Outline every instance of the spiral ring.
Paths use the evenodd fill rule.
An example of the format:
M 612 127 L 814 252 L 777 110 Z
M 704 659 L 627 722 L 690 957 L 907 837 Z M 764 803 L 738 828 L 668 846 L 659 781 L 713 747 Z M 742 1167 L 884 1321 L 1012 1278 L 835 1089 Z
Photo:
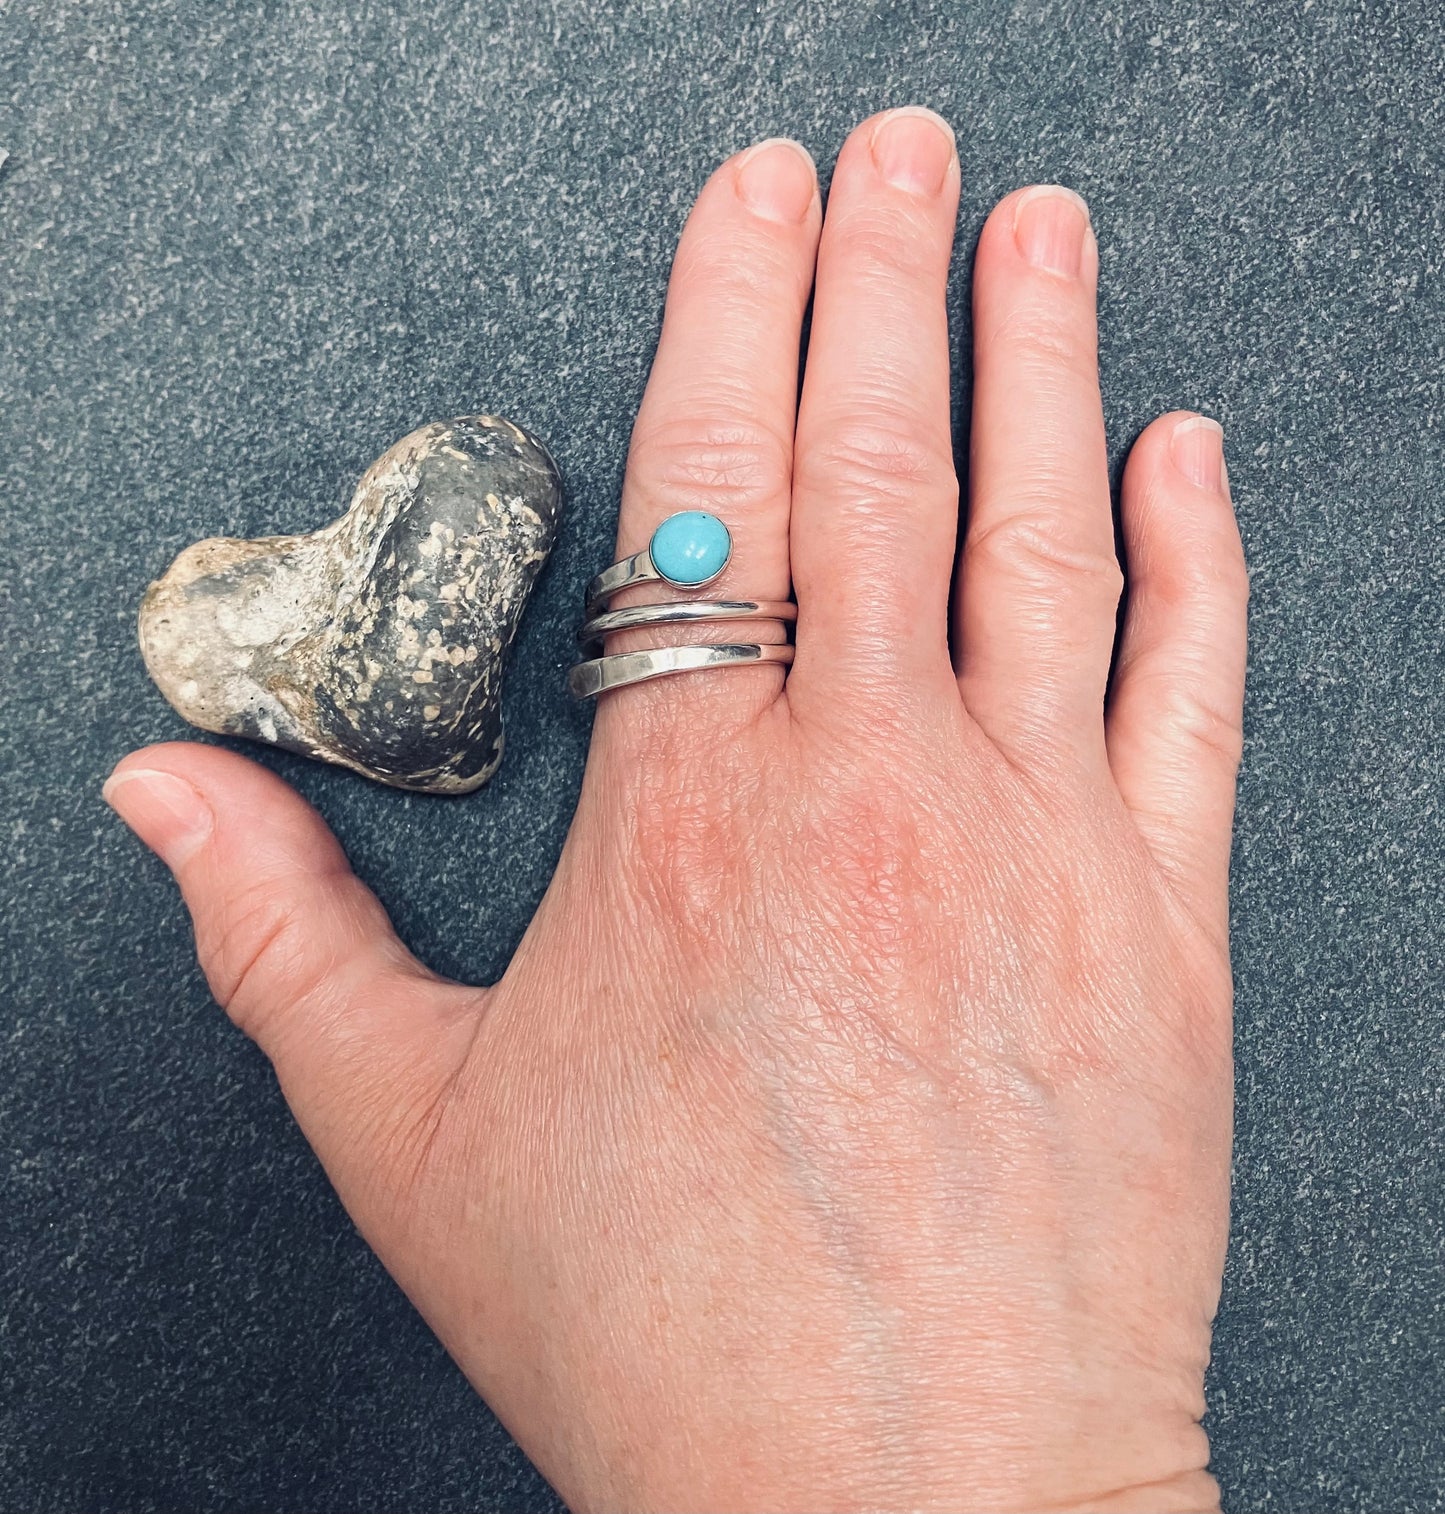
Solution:
M 585 595 L 584 622 L 576 637 L 583 648 L 603 644 L 609 635 L 633 628 L 714 621 L 773 620 L 785 629 L 798 617 L 792 602 L 731 599 L 657 601 L 610 610 L 607 603 L 621 590 L 646 582 L 664 582 L 678 589 L 697 589 L 715 581 L 726 568 L 732 552 L 731 534 L 721 520 L 701 512 L 680 512 L 662 521 L 645 549 L 610 566 L 591 581 Z M 568 680 L 571 693 L 578 698 L 594 697 L 615 688 L 676 673 L 723 667 L 771 663 L 787 667 L 794 657 L 793 645 L 726 642 L 631 651 L 588 658 L 571 667 Z

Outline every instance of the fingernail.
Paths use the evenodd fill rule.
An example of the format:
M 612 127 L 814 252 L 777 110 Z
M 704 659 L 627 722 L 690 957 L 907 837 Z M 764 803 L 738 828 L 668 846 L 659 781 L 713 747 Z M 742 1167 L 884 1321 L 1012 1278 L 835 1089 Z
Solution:
M 888 112 L 875 126 L 871 141 L 874 162 L 887 181 L 895 187 L 917 194 L 932 195 L 940 193 L 955 156 L 955 137 L 952 129 L 942 117 L 924 107 L 908 106 Z
M 1171 454 L 1175 467 L 1196 486 L 1221 495 L 1225 490 L 1226 478 L 1223 451 L 1223 429 L 1215 420 L 1202 416 L 1189 416 L 1175 424 L 1170 443 Z
M 1023 195 L 1017 205 L 1014 228 L 1016 243 L 1022 255 L 1031 266 L 1069 278 L 1077 278 L 1081 272 L 1084 248 L 1089 228 L 1089 216 L 1086 204 L 1076 193 L 1061 186 L 1046 185 L 1033 188 Z
M 746 152 L 736 167 L 736 192 L 755 214 L 774 222 L 797 224 L 804 220 L 813 202 L 817 188 L 816 168 L 812 157 L 800 143 L 788 138 L 773 138 L 757 144 Z
M 102 795 L 120 817 L 173 871 L 187 860 L 209 838 L 214 822 L 210 807 L 195 787 L 170 773 L 142 768 L 129 768 L 111 775 L 103 786 Z

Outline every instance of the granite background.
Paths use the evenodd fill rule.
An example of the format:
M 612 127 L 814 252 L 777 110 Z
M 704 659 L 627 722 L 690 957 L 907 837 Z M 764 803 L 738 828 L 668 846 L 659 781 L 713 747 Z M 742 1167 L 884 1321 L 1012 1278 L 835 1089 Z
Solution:
M 1019 182 L 1059 178 L 1091 199 L 1103 251 L 1102 364 L 1114 457 L 1157 411 L 1194 405 L 1222 418 L 1253 577 L 1253 659 L 1235 867 L 1239 1098 L 1235 1222 L 1210 1395 L 1215 1465 L 1234 1511 L 1417 1510 L 1445 1508 L 1445 1374 L 1442 1370 L 1441 632 L 1445 561 L 1441 403 L 1445 42 L 1436 5 L 1414 3 L 877 3 L 424 3 L 420 0 L 7 0 L 0 11 L 0 589 L 0 1506 L 8 1510 L 438 1511 L 556 1506 L 349 1226 L 257 1054 L 209 1003 L 171 881 L 100 803 L 104 773 L 131 746 L 183 732 L 143 674 L 132 623 L 143 585 L 195 536 L 309 529 L 340 511 L 365 464 L 418 422 L 487 407 L 548 438 L 569 486 L 564 534 L 523 628 L 507 696 L 510 756 L 489 788 L 460 803 L 410 797 L 286 757 L 267 757 L 319 805 L 414 947 L 442 972 L 484 980 L 499 974 L 550 874 L 578 787 L 588 720 L 561 688 L 580 585 L 608 554 L 624 446 L 658 325 L 670 253 L 688 202 L 716 160 L 764 134 L 797 134 L 827 167 L 851 123 L 880 107 L 919 100 L 947 112 L 961 133 L 965 250 L 994 200 Z M 954 274 L 957 339 L 967 342 L 966 251 Z

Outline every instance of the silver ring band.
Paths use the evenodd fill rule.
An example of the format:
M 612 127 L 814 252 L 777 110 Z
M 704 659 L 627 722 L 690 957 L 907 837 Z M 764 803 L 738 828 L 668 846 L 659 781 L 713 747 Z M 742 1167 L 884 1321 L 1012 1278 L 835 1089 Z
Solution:
M 731 558 L 731 541 L 729 536 L 727 555 L 714 571 L 702 578 L 683 581 L 672 578 L 658 569 L 653 560 L 651 545 L 603 570 L 589 584 L 584 597 L 585 615 L 590 618 L 601 604 L 626 588 L 648 582 L 665 582 L 680 588 L 697 589 L 715 581 L 722 574 Z
M 592 697 L 631 684 L 677 673 L 717 667 L 752 665 L 765 662 L 786 666 L 793 661 L 795 648 L 787 643 L 772 645 L 738 644 L 712 644 L 663 648 L 610 655 L 578 663 L 569 672 L 569 690 L 577 698 Z
M 585 614 L 590 619 L 600 605 L 624 588 L 643 583 L 662 581 L 662 576 L 652 562 L 649 550 L 645 549 L 614 564 L 600 573 L 589 583 L 585 595 Z
M 789 624 L 797 619 L 797 607 L 790 602 L 762 602 L 739 600 L 704 600 L 641 604 L 598 614 L 586 621 L 577 634 L 578 642 L 585 645 L 596 642 L 615 632 L 638 627 L 686 623 L 708 620 L 772 619 Z

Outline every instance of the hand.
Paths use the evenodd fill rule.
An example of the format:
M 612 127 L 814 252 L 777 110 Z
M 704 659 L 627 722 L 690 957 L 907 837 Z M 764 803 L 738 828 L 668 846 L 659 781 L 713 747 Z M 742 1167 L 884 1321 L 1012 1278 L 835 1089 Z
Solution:
M 613 692 L 600 705 L 580 804 L 552 884 L 504 979 L 488 991 L 438 980 L 408 955 L 316 814 L 269 772 L 219 748 L 169 744 L 127 757 L 106 787 L 111 803 L 177 873 L 215 996 L 272 1057 L 286 1096 L 362 1232 L 538 1466 L 577 1509 L 1203 1509 L 1217 1501 L 1198 1418 L 1226 1235 L 1232 1087 L 1226 875 L 1241 718 L 1246 578 L 1214 423 L 1180 412 L 1155 421 L 1133 447 L 1121 493 L 1131 598 L 1109 686 L 1119 591 L 1095 355 L 1096 246 L 1082 201 L 1054 187 L 1017 191 L 991 214 L 977 250 L 968 532 L 959 564 L 944 294 L 960 185 L 953 141 L 937 118 L 913 109 L 865 121 L 841 151 L 824 222 L 811 162 L 791 144 L 766 144 L 725 163 L 703 191 L 678 248 L 660 347 L 632 443 L 618 553 L 637 551 L 667 513 L 704 506 L 731 524 L 736 550 L 719 593 L 799 602 L 796 664 L 691 673 Z M 811 343 L 798 404 L 800 322 L 815 288 Z

